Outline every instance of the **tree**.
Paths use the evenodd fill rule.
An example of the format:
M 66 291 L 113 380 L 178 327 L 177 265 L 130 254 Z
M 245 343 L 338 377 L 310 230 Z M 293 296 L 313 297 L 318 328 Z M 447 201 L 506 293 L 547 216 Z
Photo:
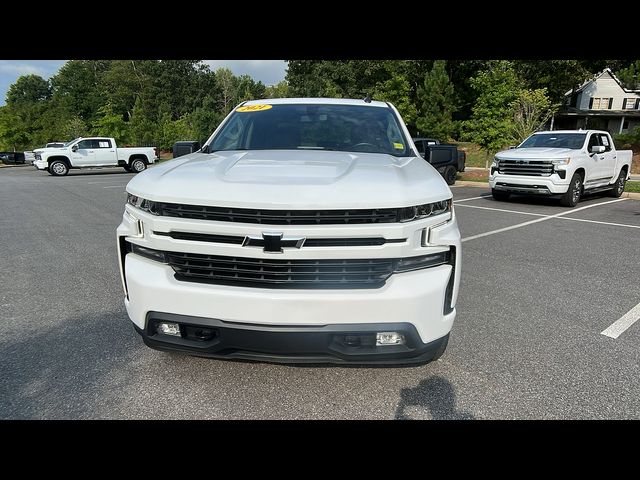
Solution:
M 20 118 L 9 105 L 0 107 L 0 145 L 3 150 L 16 150 L 23 149 L 29 140 L 25 126 Z
M 220 102 L 223 114 L 227 115 L 235 105 L 234 102 L 236 98 L 236 87 L 231 70 L 227 68 L 220 68 L 215 71 L 215 77 L 220 87 Z
M 616 72 L 615 71 L 616 75 L 627 89 L 635 90 L 640 89 L 640 60 L 637 60 L 632 63 L 626 68 L 621 69 Z
M 265 98 L 285 98 L 289 96 L 289 86 L 287 80 L 283 80 L 275 85 L 270 85 L 265 88 Z
M 412 89 L 410 84 L 405 75 L 397 73 L 387 80 L 379 83 L 374 87 L 373 96 L 376 100 L 391 102 L 398 110 L 406 124 L 414 126 L 416 121 L 417 113 L 415 102 L 411 101 L 412 93 Z
M 24 75 L 18 78 L 8 89 L 5 102 L 9 105 L 20 105 L 34 103 L 40 101 L 48 100 L 51 96 L 51 88 L 48 81 L 37 75 Z
M 468 139 L 478 144 L 488 155 L 497 151 L 509 144 L 513 136 L 513 102 L 518 98 L 521 87 L 521 83 L 514 70 L 511 61 L 496 61 L 490 63 L 487 69 L 480 71 L 471 81 L 471 85 L 478 95 L 475 105 L 473 106 L 471 118 L 463 123 L 463 127 Z
M 559 105 L 552 105 L 550 100 L 547 95 L 545 88 L 533 90 L 521 90 L 516 100 L 511 103 L 514 114 L 514 120 L 512 130 L 512 137 L 515 143 L 519 143 L 535 132 L 541 129 L 557 109 Z
M 67 121 L 63 128 L 63 133 L 66 138 L 72 139 L 80 137 L 86 136 L 88 131 L 86 123 L 82 119 L 78 117 L 74 117 Z
M 118 144 L 124 144 L 129 142 L 130 131 L 128 123 L 123 118 L 121 114 L 114 113 L 112 104 L 107 104 L 99 109 L 98 113 L 100 114 L 98 119 L 95 123 L 93 130 L 94 135 L 113 137 Z
M 546 88 L 548 96 L 553 103 L 559 103 L 563 98 L 565 93 L 573 88 L 577 87 L 594 74 L 595 72 L 588 69 L 583 62 L 576 60 L 548 60 L 544 61 L 536 60 L 522 60 L 514 62 L 514 68 L 523 81 L 526 88 L 535 89 Z
M 454 93 L 454 88 L 445 70 L 446 61 L 435 61 L 432 70 L 426 74 L 422 85 L 418 88 L 417 95 L 420 112 L 416 124 L 421 135 L 437 138 L 446 141 L 450 139 L 455 131 L 455 127 L 452 116 L 456 109 Z

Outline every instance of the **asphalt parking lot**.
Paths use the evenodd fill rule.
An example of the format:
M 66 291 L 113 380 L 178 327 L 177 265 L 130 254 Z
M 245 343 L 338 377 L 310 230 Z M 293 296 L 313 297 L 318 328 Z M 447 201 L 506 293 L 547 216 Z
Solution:
M 168 418 L 218 419 L 640 419 L 640 321 L 632 323 L 640 311 L 640 201 L 596 196 L 586 199 L 573 209 L 562 208 L 553 200 L 516 198 L 508 203 L 494 201 L 486 188 L 456 186 L 452 188 L 463 244 L 463 274 L 457 316 L 447 351 L 440 360 L 423 366 L 398 368 L 307 367 L 204 359 L 154 351 L 146 347 L 131 326 L 124 308 L 115 251 L 115 229 L 122 215 L 126 184 L 133 175 L 117 169 L 72 172 L 66 177 L 52 177 L 29 167 L 0 169 L 0 249 L 0 317 L 3 329 L 0 346 L 3 374 L 0 378 L 0 419 Z

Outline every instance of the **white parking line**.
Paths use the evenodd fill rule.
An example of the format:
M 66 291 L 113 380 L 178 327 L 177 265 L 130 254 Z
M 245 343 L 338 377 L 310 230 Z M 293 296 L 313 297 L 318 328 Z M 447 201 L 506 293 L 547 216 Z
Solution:
M 475 197 L 462 199 L 458 200 L 454 200 L 453 203 L 456 204 L 460 202 L 463 202 L 478 199 L 487 198 L 492 196 L 490 195 L 482 195 L 484 196 L 479 196 Z
M 633 308 L 601 333 L 603 335 L 616 339 L 625 331 L 635 323 L 640 317 L 640 303 Z
M 112 179 L 111 181 L 93 182 L 87 182 L 87 184 L 92 185 L 97 184 L 101 184 L 112 183 L 114 182 L 112 181 L 116 179 Z M 129 182 L 129 178 L 126 178 L 122 180 L 125 181 Z
M 464 238 L 460 241 L 464 242 L 508 231 L 555 218 L 598 206 L 614 203 L 627 200 L 626 198 L 618 199 L 585 206 L 580 208 L 565 211 L 557 214 L 545 216 L 544 217 L 503 228 L 479 234 Z
M 490 207 L 485 207 L 473 205 L 458 205 L 462 207 L 480 209 L 494 211 L 518 214 L 535 216 L 544 217 L 548 217 L 552 215 L 549 215 L 528 212 L 511 210 L 494 208 Z M 623 224 L 619 223 L 605 222 L 586 219 L 582 219 L 566 217 L 554 217 L 560 220 L 576 221 L 588 223 L 592 223 L 606 225 L 623 227 L 640 229 L 640 226 L 636 225 Z
M 598 221 L 585 219 L 571 218 L 567 217 L 563 217 L 559 220 L 580 221 L 578 222 L 594 223 L 598 224 L 616 226 L 623 227 L 640 229 L 640 226 L 636 225 L 632 225 L 616 223 Z
M 473 208 L 487 210 L 503 212 L 519 214 L 546 217 L 550 215 L 519 211 L 509 210 L 505 209 L 501 209 L 489 207 L 485 207 L 472 205 L 460 205 L 460 207 Z

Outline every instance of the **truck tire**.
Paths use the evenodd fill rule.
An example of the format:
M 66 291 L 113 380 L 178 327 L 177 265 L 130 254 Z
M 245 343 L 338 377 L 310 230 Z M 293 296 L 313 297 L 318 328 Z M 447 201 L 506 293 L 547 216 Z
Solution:
M 575 207 L 578 203 L 582 194 L 582 188 L 583 188 L 581 175 L 575 173 L 572 178 L 567 191 L 560 199 L 560 205 L 568 207 Z
M 442 174 L 445 180 L 448 185 L 454 185 L 456 180 L 457 172 L 456 168 L 454 166 L 450 165 L 448 166 L 447 166 Z
M 492 189 L 492 195 L 495 200 L 500 201 L 506 201 L 510 198 L 510 194 L 511 193 L 498 190 Z
M 49 166 L 49 173 L 54 176 L 63 176 L 67 175 L 69 171 L 69 167 L 64 161 L 58 160 L 54 160 Z
M 143 171 L 147 168 L 146 164 L 142 159 L 138 158 L 132 160 L 130 164 L 131 171 L 136 172 L 134 173 L 139 173 Z
M 626 180 L 626 171 L 622 170 L 612 189 L 609 192 L 609 196 L 617 198 L 621 196 L 624 191 Z

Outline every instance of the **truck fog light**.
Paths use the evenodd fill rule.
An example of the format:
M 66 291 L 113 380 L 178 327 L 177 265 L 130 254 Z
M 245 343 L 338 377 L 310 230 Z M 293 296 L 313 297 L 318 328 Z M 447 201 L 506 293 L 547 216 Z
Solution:
M 177 323 L 162 322 L 158 324 L 158 331 L 166 335 L 181 336 L 180 327 Z
M 378 332 L 376 335 L 376 346 L 389 345 L 401 345 L 405 344 L 405 340 L 404 336 L 400 333 L 396 332 Z

